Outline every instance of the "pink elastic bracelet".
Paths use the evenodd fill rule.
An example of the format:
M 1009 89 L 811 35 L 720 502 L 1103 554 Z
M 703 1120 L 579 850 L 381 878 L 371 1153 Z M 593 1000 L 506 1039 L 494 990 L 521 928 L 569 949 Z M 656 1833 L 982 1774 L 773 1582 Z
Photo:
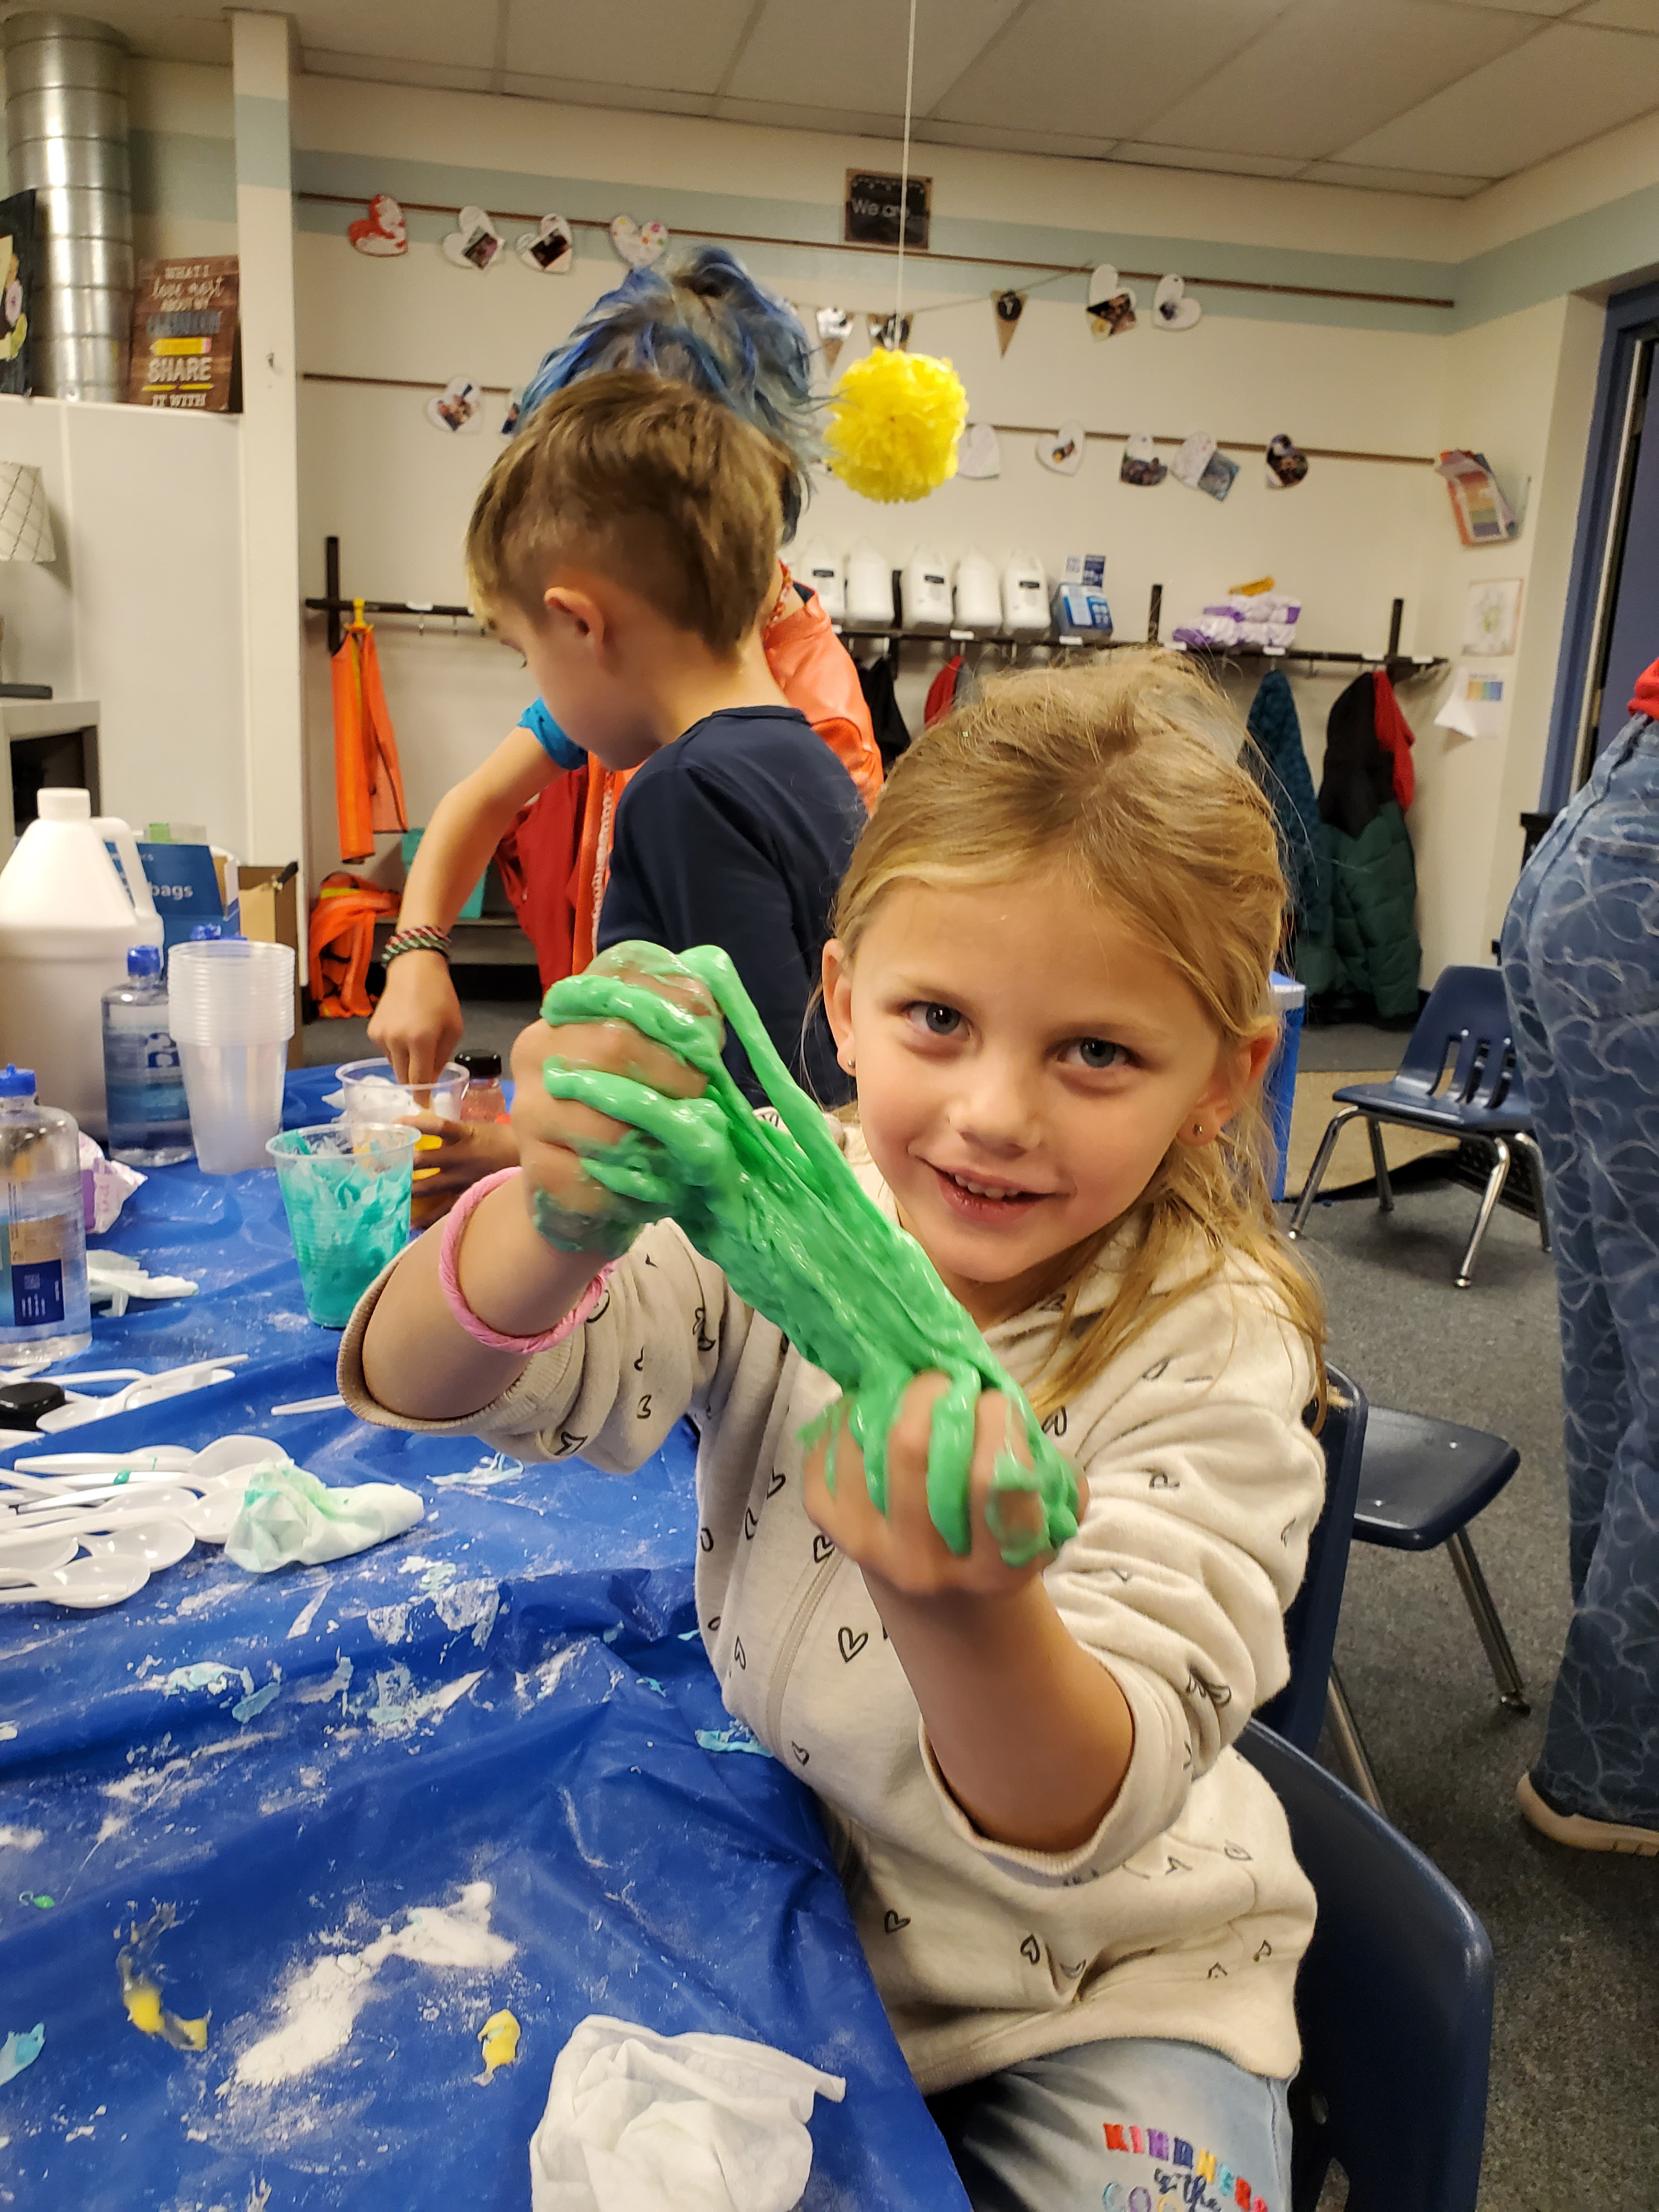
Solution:
M 476 1315 L 467 1304 L 459 1279 L 459 1251 L 466 1224 L 473 1211 L 490 1192 L 521 1174 L 519 1168 L 502 1170 L 472 1184 L 459 1199 L 446 1219 L 440 1243 L 439 1271 L 441 1286 L 449 1313 L 471 1338 L 490 1349 L 530 1355 L 556 1346 L 567 1340 L 599 1306 L 615 1262 L 608 1262 L 592 1280 L 571 1310 L 550 1330 L 532 1336 L 515 1336 L 495 1329 Z

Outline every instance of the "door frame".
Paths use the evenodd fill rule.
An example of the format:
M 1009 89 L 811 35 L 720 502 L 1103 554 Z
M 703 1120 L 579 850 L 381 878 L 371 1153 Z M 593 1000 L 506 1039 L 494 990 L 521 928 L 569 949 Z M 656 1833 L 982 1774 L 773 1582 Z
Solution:
M 1609 544 L 1626 441 L 1634 365 L 1644 332 L 1659 322 L 1659 282 L 1650 282 L 1608 299 L 1568 588 L 1566 607 L 1539 800 L 1540 812 L 1557 812 L 1571 799 L 1583 731 L 1586 690 L 1601 620 Z

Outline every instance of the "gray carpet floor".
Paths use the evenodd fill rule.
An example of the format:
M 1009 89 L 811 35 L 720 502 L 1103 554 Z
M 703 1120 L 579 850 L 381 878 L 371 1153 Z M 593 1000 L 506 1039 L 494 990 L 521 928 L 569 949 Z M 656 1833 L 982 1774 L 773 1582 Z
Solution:
M 1553 1846 L 1522 1824 L 1513 1803 L 1516 1782 L 1535 1753 L 1569 1613 L 1557 1342 L 1551 1267 L 1526 1216 L 1501 1207 L 1491 1225 L 1471 1290 L 1457 1291 L 1451 1279 L 1478 1203 L 1474 1191 L 1453 1183 L 1401 1192 L 1389 1218 L 1363 1196 L 1317 1206 L 1300 1249 L 1326 1288 L 1333 1358 L 1377 1401 L 1500 1432 L 1521 1450 L 1520 1471 L 1472 1529 L 1474 1541 L 1534 1703 L 1530 1719 L 1504 1712 L 1448 1559 L 1353 1547 L 1337 1656 L 1391 1818 L 1449 1875 L 1485 1923 L 1495 1949 L 1498 1993 L 1481 2212 L 1566 2212 L 1566 2208 L 1659 2206 L 1659 1862 L 1578 1854 Z M 1405 1048 L 1404 1033 L 1348 1024 L 1303 1032 L 1301 1066 L 1325 1072 L 1394 1066 Z M 467 1043 L 507 1054 L 534 1005 L 491 1000 L 467 1006 Z M 307 1060 L 313 1064 L 370 1053 L 362 1024 L 331 1021 L 307 1028 Z

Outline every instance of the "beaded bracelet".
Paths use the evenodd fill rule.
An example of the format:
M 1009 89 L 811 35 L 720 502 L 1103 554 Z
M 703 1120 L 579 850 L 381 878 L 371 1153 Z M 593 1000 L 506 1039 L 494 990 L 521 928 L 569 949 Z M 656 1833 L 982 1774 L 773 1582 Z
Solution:
M 382 949 L 381 958 L 383 964 L 406 952 L 419 951 L 436 952 L 447 960 L 450 958 L 451 933 L 433 927 L 416 926 L 406 928 L 398 927 Z

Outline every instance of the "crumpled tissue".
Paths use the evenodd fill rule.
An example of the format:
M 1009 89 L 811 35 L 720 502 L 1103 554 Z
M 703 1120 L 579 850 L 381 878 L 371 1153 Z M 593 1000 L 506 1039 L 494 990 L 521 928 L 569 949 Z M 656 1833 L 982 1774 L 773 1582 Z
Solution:
M 123 1316 L 131 1298 L 155 1299 L 195 1296 L 199 1285 L 194 1279 L 181 1277 L 149 1274 L 139 1257 L 113 1251 L 88 1249 L 86 1256 L 90 1302 L 94 1307 L 108 1305 L 112 1318 Z
M 82 1174 L 83 1222 L 87 1233 L 104 1234 L 113 1225 L 127 1198 L 148 1179 L 143 1175 L 125 1164 L 108 1159 L 95 1141 L 82 1131 L 79 1134 L 79 1159 Z
M 546 2110 L 530 2145 L 532 2212 L 793 2212 L 810 2176 L 813 2146 L 807 2127 L 816 2094 L 839 2102 L 845 2081 L 758 2041 L 697 2033 L 669 2037 L 619 2020 L 592 2014 L 578 2025 L 555 2064 Z
M 249 1474 L 241 1505 L 225 1544 L 226 1555 L 251 1573 L 265 1573 L 290 1564 L 316 1565 L 356 1553 L 401 1534 L 422 1518 L 424 1509 L 419 1495 L 401 1486 L 379 1483 L 331 1489 L 307 1471 L 289 1463 L 275 1463 Z

